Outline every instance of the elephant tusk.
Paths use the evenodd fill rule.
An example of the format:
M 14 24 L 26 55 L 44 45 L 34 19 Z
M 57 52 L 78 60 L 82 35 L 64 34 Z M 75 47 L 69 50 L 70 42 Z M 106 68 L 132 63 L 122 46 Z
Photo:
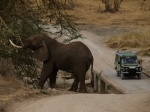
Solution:
M 15 45 L 9 38 L 9 42 L 12 43 L 10 44 L 17 48 L 24 48 L 21 46 Z

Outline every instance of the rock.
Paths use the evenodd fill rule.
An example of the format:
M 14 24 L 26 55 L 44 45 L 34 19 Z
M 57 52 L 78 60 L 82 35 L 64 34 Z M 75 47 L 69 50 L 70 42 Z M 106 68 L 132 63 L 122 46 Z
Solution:
M 49 79 L 48 78 L 44 85 L 44 89 L 48 89 L 50 87 L 49 83 Z
M 56 79 L 56 82 L 57 86 L 65 86 L 66 84 L 66 80 L 60 77 Z
M 26 84 L 33 84 L 33 82 L 31 78 L 29 77 L 23 77 L 23 82 Z
M 42 93 L 50 95 L 51 94 L 56 94 L 57 92 L 57 91 L 54 87 L 53 89 L 51 88 L 47 88 L 49 89 L 45 89 L 41 90 Z
M 51 89 L 53 88 L 48 88 L 47 91 L 49 93 L 53 92 L 56 93 L 56 89 L 55 88 Z

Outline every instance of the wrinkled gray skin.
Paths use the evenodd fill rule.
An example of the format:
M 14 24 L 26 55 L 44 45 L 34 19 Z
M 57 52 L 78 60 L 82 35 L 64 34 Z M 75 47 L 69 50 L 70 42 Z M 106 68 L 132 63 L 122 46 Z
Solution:
M 74 80 L 74 81 L 71 88 L 68 90 L 73 91 L 77 91 L 78 87 L 79 82 L 80 83 L 79 92 L 83 92 L 82 93 L 86 92 L 85 81 L 85 77 L 86 73 L 90 66 L 91 64 L 91 70 L 92 80 L 93 78 L 93 57 L 90 50 L 89 49 L 86 45 L 81 42 L 73 42 L 68 44 L 64 44 L 60 43 L 44 34 L 36 34 L 38 35 L 34 35 L 28 38 L 23 41 L 23 48 L 28 48 L 34 51 L 33 54 L 37 59 L 43 62 L 43 66 L 39 82 L 39 85 L 42 89 L 44 85 L 44 84 L 49 77 L 50 81 L 50 87 L 53 88 L 55 87 L 56 81 L 56 77 L 58 70 L 61 70 L 76 74 L 75 75 Z M 93 79 L 92 81 L 91 80 L 93 86 Z

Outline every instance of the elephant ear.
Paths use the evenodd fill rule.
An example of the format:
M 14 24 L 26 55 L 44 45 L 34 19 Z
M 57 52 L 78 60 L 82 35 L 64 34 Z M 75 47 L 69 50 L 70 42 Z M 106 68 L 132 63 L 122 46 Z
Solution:
M 43 62 L 47 60 L 49 57 L 49 52 L 46 44 L 44 40 L 41 42 L 41 44 L 38 49 L 35 50 L 33 54 L 34 57 L 39 60 Z

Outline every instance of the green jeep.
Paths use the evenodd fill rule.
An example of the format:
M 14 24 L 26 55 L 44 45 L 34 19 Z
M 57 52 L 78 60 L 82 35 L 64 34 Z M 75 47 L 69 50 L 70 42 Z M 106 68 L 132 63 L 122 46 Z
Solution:
M 115 61 L 114 65 L 115 65 L 114 67 L 117 73 L 117 76 L 121 76 L 121 77 L 123 80 L 125 76 L 137 76 L 138 79 L 142 79 L 141 78 L 142 69 L 135 53 L 131 52 L 117 52 L 116 54 Z

